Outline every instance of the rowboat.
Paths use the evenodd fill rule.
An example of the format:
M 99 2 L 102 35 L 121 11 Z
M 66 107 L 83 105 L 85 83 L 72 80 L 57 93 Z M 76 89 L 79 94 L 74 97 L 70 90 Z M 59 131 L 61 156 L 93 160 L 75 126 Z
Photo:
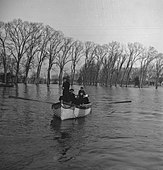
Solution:
M 60 102 L 52 104 L 52 108 L 54 115 L 62 120 L 71 119 L 82 117 L 84 117 L 89 114 L 91 113 L 92 107 L 91 108 L 92 104 L 91 103 L 79 105 L 73 105 L 65 103 L 61 103 Z

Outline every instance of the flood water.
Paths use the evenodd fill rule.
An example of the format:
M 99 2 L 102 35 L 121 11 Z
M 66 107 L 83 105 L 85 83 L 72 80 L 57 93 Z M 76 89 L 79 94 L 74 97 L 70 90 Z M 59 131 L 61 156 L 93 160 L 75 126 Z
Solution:
M 71 120 L 61 121 L 53 117 L 51 105 L 46 103 L 27 100 L 9 98 L 9 96 L 16 96 L 49 102 L 57 102 L 62 90 L 56 85 L 51 85 L 49 89 L 44 85 L 34 86 L 36 85 L 27 85 L 19 84 L 18 87 L 10 88 L 6 88 L 0 87 L 0 169 L 3 170 L 89 170 L 163 170 L 163 87 L 155 90 L 154 87 L 141 89 L 135 88 L 121 88 L 91 87 L 86 87 L 86 92 L 88 93 L 93 104 L 92 113 L 86 117 L 75 120 Z M 111 104 L 112 101 L 123 101 L 126 100 L 131 100 L 131 103 L 123 103 Z M 76 94 L 80 86 L 74 86 Z

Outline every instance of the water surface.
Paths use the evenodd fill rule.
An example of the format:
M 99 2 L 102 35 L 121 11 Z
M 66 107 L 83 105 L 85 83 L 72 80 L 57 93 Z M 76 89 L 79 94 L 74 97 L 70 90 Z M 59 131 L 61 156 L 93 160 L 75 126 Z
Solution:
M 51 105 L 47 103 L 13 99 L 8 97 L 9 95 L 16 96 L 49 102 L 57 102 L 62 90 L 56 85 L 52 85 L 48 88 L 44 85 L 34 86 L 36 85 L 27 85 L 19 84 L 18 87 L 10 88 L 0 88 L 0 169 L 5 170 L 43 170 L 84 169 L 99 170 L 97 169 L 134 170 L 163 170 L 163 87 L 156 90 L 153 88 L 146 88 L 142 89 L 134 88 L 117 88 L 95 87 L 86 87 L 86 91 L 90 96 L 90 100 L 93 102 L 92 113 L 86 117 L 75 120 L 71 120 L 61 121 L 53 117 Z M 111 104 L 114 101 L 123 101 L 125 100 L 131 100 L 131 103 Z M 80 87 L 74 86 L 76 94 Z

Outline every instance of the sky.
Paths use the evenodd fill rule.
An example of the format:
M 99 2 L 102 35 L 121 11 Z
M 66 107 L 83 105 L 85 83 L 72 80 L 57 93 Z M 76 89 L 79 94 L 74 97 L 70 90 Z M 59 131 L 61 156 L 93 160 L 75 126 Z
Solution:
M 63 32 L 66 37 L 71 37 L 76 40 L 87 41 L 92 41 L 98 44 L 106 44 L 113 41 L 117 41 L 121 43 L 127 44 L 129 42 L 138 42 L 142 44 L 146 47 L 152 46 L 156 48 L 159 52 L 163 52 L 163 9 L 162 11 L 163 4 L 163 0 L 0 0 L 0 21 L 7 22 L 20 18 L 24 21 L 36 22 L 40 22 L 45 25 L 49 25 L 55 29 Z

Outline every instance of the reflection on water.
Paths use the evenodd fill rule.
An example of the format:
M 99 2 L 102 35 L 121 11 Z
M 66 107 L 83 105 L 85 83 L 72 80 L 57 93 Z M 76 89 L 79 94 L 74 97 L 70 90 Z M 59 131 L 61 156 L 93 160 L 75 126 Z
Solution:
M 9 95 L 49 102 L 57 102 L 62 90 L 56 85 L 52 85 L 48 88 L 44 85 L 34 86 L 36 85 L 29 85 L 25 86 L 20 83 L 17 87 L 11 88 L 0 88 L 0 164 L 1 169 L 26 169 L 24 170 L 39 169 L 43 170 L 50 169 L 112 169 L 153 170 L 163 169 L 163 88 L 156 90 L 153 88 L 137 89 L 139 88 L 117 88 L 95 87 L 86 87 L 86 91 L 89 95 L 90 99 L 93 103 L 92 114 L 82 119 L 61 121 L 53 116 L 50 104 L 39 102 L 9 98 Z M 132 103 L 121 103 L 109 104 L 113 101 L 123 101 L 126 100 L 132 100 Z M 74 86 L 76 94 L 80 86 Z
M 80 146 L 82 146 L 83 142 L 82 136 L 84 135 L 84 127 L 83 129 L 85 119 L 83 118 L 76 120 L 75 119 L 73 120 L 62 121 L 55 117 L 54 117 L 52 121 L 51 122 L 51 127 L 54 132 L 54 140 L 57 140 L 57 145 L 56 145 L 58 153 L 57 160 L 60 162 L 65 162 L 75 158 L 75 157 L 79 155 L 80 151 Z

